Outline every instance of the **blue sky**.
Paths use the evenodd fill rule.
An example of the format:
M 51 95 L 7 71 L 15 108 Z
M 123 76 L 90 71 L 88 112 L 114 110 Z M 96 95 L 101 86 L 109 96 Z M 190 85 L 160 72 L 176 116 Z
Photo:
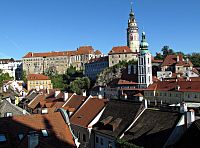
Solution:
M 91 45 L 96 49 L 103 51 L 106 55 L 114 46 L 126 45 L 126 34 L 127 22 L 130 9 L 130 0 L 0 0 L 0 58 L 7 57 L 12 57 L 20 60 L 28 51 L 36 52 L 55 51 L 73 50 L 82 45 Z M 200 22 L 200 0 L 134 0 L 134 10 L 140 31 L 140 33 L 145 30 L 150 47 L 149 48 L 153 54 L 160 51 L 164 45 L 169 45 L 173 50 L 180 51 L 187 53 L 196 52 L 200 52 L 200 36 L 200 28 L 199 30 Z

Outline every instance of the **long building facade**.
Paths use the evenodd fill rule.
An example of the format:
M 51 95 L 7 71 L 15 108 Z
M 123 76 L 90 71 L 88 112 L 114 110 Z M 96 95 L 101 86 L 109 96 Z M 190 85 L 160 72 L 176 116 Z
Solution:
M 76 67 L 77 70 L 81 70 L 84 69 L 84 65 L 86 62 L 87 64 L 90 59 L 98 57 L 101 57 L 102 53 L 98 50 L 95 51 L 92 46 L 81 46 L 76 50 L 72 51 L 52 52 L 40 53 L 36 53 L 30 52 L 26 54 L 23 58 L 23 70 L 26 71 L 26 74 L 41 74 L 46 72 L 50 69 L 55 71 L 60 74 L 64 74 L 67 68 L 68 68 L 71 66 Z

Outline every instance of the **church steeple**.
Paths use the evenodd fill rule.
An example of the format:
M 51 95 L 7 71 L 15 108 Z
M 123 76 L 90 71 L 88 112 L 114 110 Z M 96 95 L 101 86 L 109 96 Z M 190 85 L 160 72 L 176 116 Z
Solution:
M 129 17 L 128 23 L 127 34 L 127 46 L 129 46 L 133 53 L 134 52 L 139 52 L 139 36 L 137 24 L 134 13 L 132 4 L 131 2 L 131 7 Z
M 148 49 L 148 45 L 149 46 L 146 40 L 146 36 L 144 31 L 142 34 L 142 39 L 140 45 L 140 52 L 138 58 L 138 83 L 140 84 L 140 88 L 147 88 L 152 82 L 152 68 L 151 55 Z

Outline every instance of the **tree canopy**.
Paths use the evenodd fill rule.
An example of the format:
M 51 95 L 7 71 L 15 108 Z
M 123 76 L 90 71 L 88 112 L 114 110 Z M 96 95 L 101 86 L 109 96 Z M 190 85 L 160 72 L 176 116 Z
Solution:
M 66 70 L 65 74 L 58 74 L 56 70 L 52 68 L 47 69 L 45 74 L 49 76 L 53 84 L 54 89 L 55 88 L 58 88 L 64 91 L 73 92 L 78 93 L 76 94 L 80 94 L 84 91 L 82 90 L 86 90 L 90 88 L 90 82 L 89 78 L 83 76 L 83 71 L 77 71 L 76 68 L 71 66 Z
M 6 73 L 3 73 L 1 69 L 0 71 L 0 86 L 2 87 L 4 81 L 9 80 L 13 80 L 13 78 L 8 75 L 10 74 Z

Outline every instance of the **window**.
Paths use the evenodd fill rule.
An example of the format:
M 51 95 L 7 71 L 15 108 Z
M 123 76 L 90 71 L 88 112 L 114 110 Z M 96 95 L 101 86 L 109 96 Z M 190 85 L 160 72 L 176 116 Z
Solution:
M 112 142 L 111 141 L 107 142 L 109 143 L 108 146 L 108 148 L 112 148 Z
M 0 142 L 5 142 L 6 140 L 6 136 L 4 134 L 0 134 Z
M 10 112 L 6 112 L 4 116 L 5 117 L 12 117 L 12 113 Z
M 103 144 L 103 139 L 101 137 L 100 141 L 101 140 L 100 142 L 102 146 Z
M 42 131 L 41 129 L 43 137 L 48 137 L 48 133 L 47 130 L 43 129 Z
M 86 135 L 84 133 L 82 138 L 85 143 L 86 141 Z
M 77 137 L 79 140 L 80 136 L 80 132 L 77 133 Z
M 99 139 L 100 138 L 96 137 L 96 143 L 99 143 Z
M 24 137 L 24 134 L 18 134 L 19 141 L 20 140 Z

